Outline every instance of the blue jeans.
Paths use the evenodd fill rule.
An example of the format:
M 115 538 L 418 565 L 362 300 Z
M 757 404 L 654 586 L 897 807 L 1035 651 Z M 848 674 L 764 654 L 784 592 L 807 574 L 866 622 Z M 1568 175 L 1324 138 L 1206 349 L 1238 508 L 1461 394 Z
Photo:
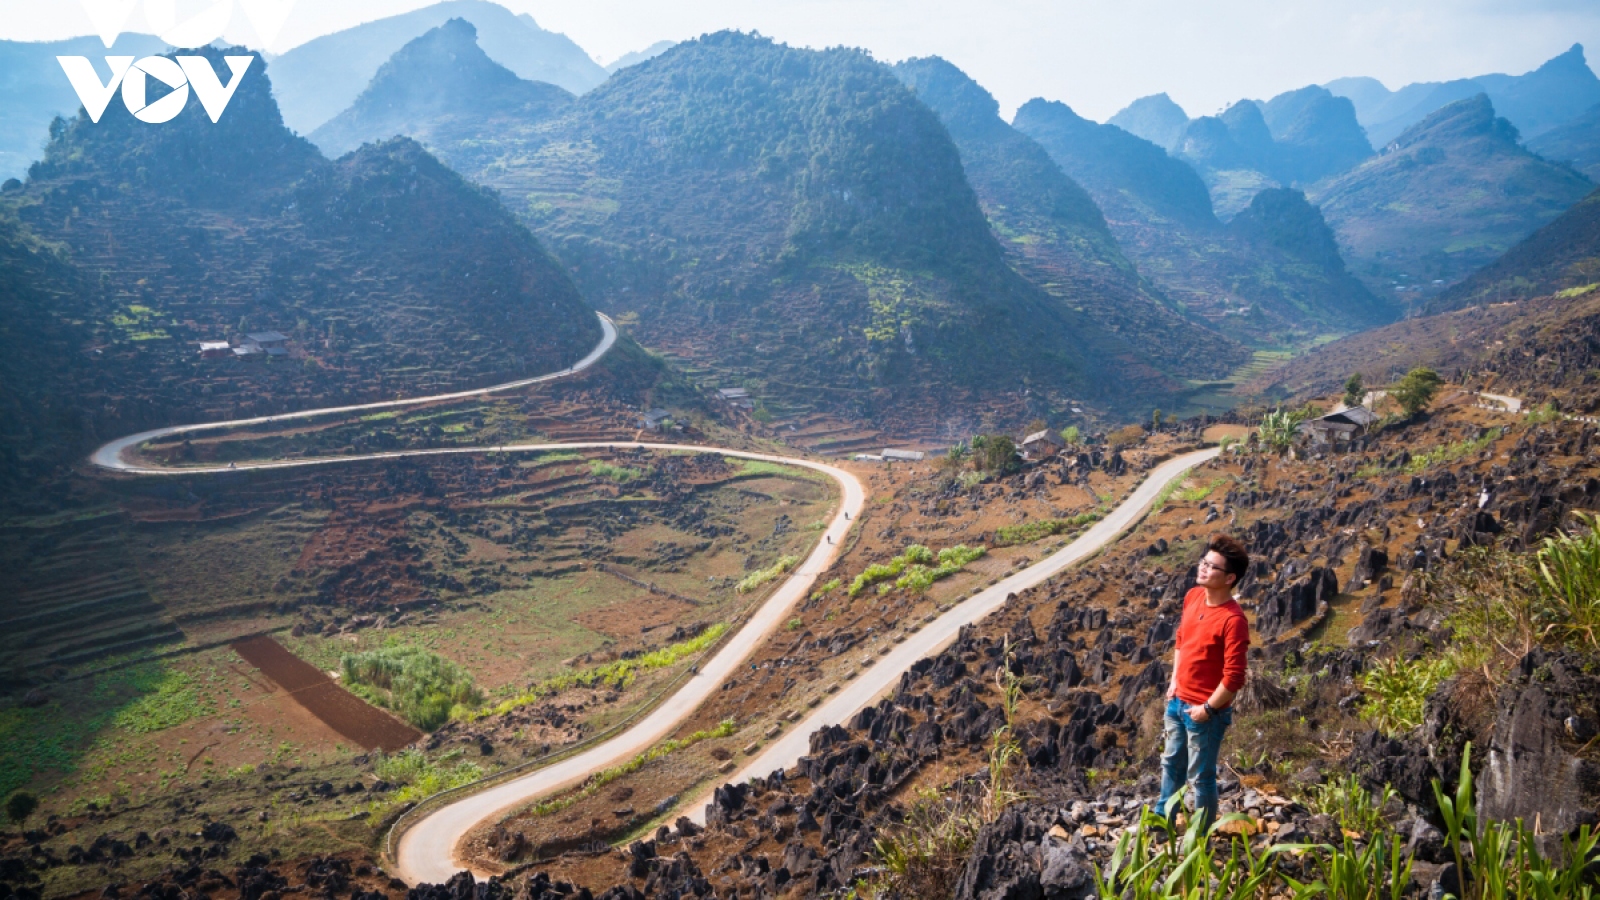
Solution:
M 1216 773 L 1222 739 L 1232 719 L 1232 709 L 1219 711 L 1202 723 L 1197 723 L 1187 714 L 1188 704 L 1177 698 L 1169 699 L 1164 718 L 1165 745 L 1162 763 L 1163 773 L 1161 793 L 1157 813 L 1165 816 L 1170 799 L 1187 783 L 1193 796 L 1195 811 L 1202 827 L 1209 827 L 1217 818 L 1218 797 Z

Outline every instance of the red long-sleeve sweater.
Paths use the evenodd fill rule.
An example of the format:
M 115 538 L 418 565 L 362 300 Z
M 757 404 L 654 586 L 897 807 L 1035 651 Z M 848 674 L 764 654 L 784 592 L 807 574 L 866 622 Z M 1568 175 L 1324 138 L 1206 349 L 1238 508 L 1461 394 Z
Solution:
M 1206 606 L 1207 591 L 1197 586 L 1185 595 L 1182 617 L 1176 636 L 1178 663 L 1176 674 L 1177 696 L 1187 704 L 1201 704 L 1209 701 L 1219 682 L 1235 693 L 1242 689 L 1246 680 L 1249 627 L 1242 609 L 1232 600 L 1222 606 Z

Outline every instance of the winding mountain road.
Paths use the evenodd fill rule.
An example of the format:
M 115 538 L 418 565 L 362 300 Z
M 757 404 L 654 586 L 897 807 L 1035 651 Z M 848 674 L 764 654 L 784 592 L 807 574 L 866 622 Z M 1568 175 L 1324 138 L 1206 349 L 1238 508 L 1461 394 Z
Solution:
M 89 460 L 98 467 L 127 474 L 187 476 L 344 463 L 492 452 L 532 454 L 593 449 L 639 449 L 706 452 L 809 469 L 831 477 L 841 488 L 841 503 L 824 536 L 798 568 L 692 677 L 644 718 L 615 737 L 554 764 L 456 800 L 427 813 L 402 833 L 395 854 L 396 874 L 410 884 L 443 882 L 466 866 L 456 855 L 461 841 L 475 827 L 545 795 L 579 783 L 593 773 L 633 757 L 668 735 L 710 696 L 775 631 L 836 558 L 866 499 L 861 481 L 843 469 L 805 459 L 696 445 L 608 441 L 412 450 L 346 456 L 247 463 L 228 466 L 160 467 L 129 460 L 126 453 L 144 442 L 182 433 L 243 427 L 478 397 L 565 377 L 589 367 L 606 354 L 618 338 L 614 324 L 601 314 L 602 339 L 588 356 L 563 371 L 472 391 L 223 422 L 166 427 L 113 440 L 95 451 Z M 859 674 L 826 703 L 795 724 L 729 780 L 736 781 L 793 765 L 808 749 L 810 732 L 843 721 L 890 690 L 912 663 L 950 644 L 962 626 L 980 620 L 1002 605 L 1008 595 L 1036 585 L 1099 551 L 1141 518 L 1167 484 L 1221 451 L 1214 448 L 1188 453 L 1161 464 L 1125 501 L 1079 538 L 1039 562 L 1014 573 L 950 609 Z M 704 803 L 696 802 L 690 815 L 702 820 Z

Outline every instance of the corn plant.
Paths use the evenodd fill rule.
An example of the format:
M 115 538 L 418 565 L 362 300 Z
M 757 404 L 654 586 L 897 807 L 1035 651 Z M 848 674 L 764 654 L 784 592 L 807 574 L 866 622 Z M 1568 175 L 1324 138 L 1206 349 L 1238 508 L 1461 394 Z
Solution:
M 1374 839 L 1364 848 L 1357 848 L 1347 835 L 1340 848 L 1321 844 L 1322 855 L 1316 857 L 1320 878 L 1312 883 L 1302 883 L 1285 876 L 1284 881 L 1293 889 L 1296 900 L 1324 897 L 1334 900 L 1403 900 L 1410 882 L 1412 858 L 1404 854 L 1401 838 L 1390 833 L 1388 842 Z
M 1564 614 L 1563 630 L 1573 638 L 1600 648 L 1600 515 L 1588 517 L 1579 512 L 1578 518 L 1586 527 L 1585 532 L 1575 535 L 1563 533 L 1546 539 L 1535 555 L 1541 588 L 1546 594 L 1557 600 Z
M 1461 776 L 1453 796 L 1447 795 L 1437 780 L 1433 785 L 1435 797 L 1446 824 L 1445 836 L 1458 872 L 1463 873 L 1463 896 L 1456 900 L 1594 900 L 1594 888 L 1586 876 L 1586 866 L 1600 841 L 1600 836 L 1588 824 L 1581 827 L 1576 838 L 1563 837 L 1562 862 L 1548 860 L 1538 853 L 1536 836 L 1521 821 L 1479 823 L 1475 808 L 1470 770 L 1471 743 L 1463 749 Z
M 1371 836 L 1386 827 L 1382 812 L 1384 807 L 1397 796 L 1392 786 L 1386 785 L 1376 795 L 1362 787 L 1358 776 L 1350 774 L 1346 778 L 1309 786 L 1303 797 L 1308 808 L 1315 812 L 1330 815 L 1344 826 Z
M 1278 854 L 1301 848 L 1296 845 L 1277 845 L 1256 853 L 1245 838 L 1232 838 L 1226 858 L 1219 862 L 1213 856 L 1209 839 L 1215 831 L 1192 823 L 1180 838 L 1172 832 L 1171 819 L 1145 812 L 1140 826 L 1123 833 L 1106 868 L 1095 870 L 1096 891 L 1101 900 L 1264 900 L 1275 895 L 1274 887 L 1282 878 L 1275 861 Z M 1217 827 L 1232 821 L 1246 820 L 1250 817 L 1236 813 L 1220 818 Z M 1166 836 L 1166 841 L 1155 840 L 1160 833 Z

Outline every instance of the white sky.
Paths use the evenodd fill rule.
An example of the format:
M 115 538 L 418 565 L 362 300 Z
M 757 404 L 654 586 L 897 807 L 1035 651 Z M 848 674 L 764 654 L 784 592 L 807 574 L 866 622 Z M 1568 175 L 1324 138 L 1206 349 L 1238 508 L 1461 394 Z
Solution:
M 911 56 L 940 55 L 957 64 L 995 94 L 1006 114 L 1034 96 L 1064 101 L 1086 116 L 1103 120 L 1137 97 L 1165 90 L 1193 116 L 1212 113 L 1242 97 L 1266 98 L 1279 92 L 1348 75 L 1373 75 L 1393 88 L 1409 82 L 1528 70 L 1580 41 L 1592 59 L 1600 52 L 1600 0 L 498 0 L 516 12 L 528 12 L 546 29 L 565 33 L 601 62 L 665 39 L 677 41 L 724 28 L 755 30 L 796 46 L 862 46 L 889 63 Z M 434 0 L 291 0 L 296 3 L 271 51 L 278 52 L 325 33 L 428 5 Z M 94 33 L 88 17 L 75 0 L 0 0 L 0 39 L 42 40 Z M 229 37 L 256 45 L 241 12 Z M 203 0 L 166 0 L 194 10 Z M 135 12 L 128 30 L 140 30 L 141 12 Z

